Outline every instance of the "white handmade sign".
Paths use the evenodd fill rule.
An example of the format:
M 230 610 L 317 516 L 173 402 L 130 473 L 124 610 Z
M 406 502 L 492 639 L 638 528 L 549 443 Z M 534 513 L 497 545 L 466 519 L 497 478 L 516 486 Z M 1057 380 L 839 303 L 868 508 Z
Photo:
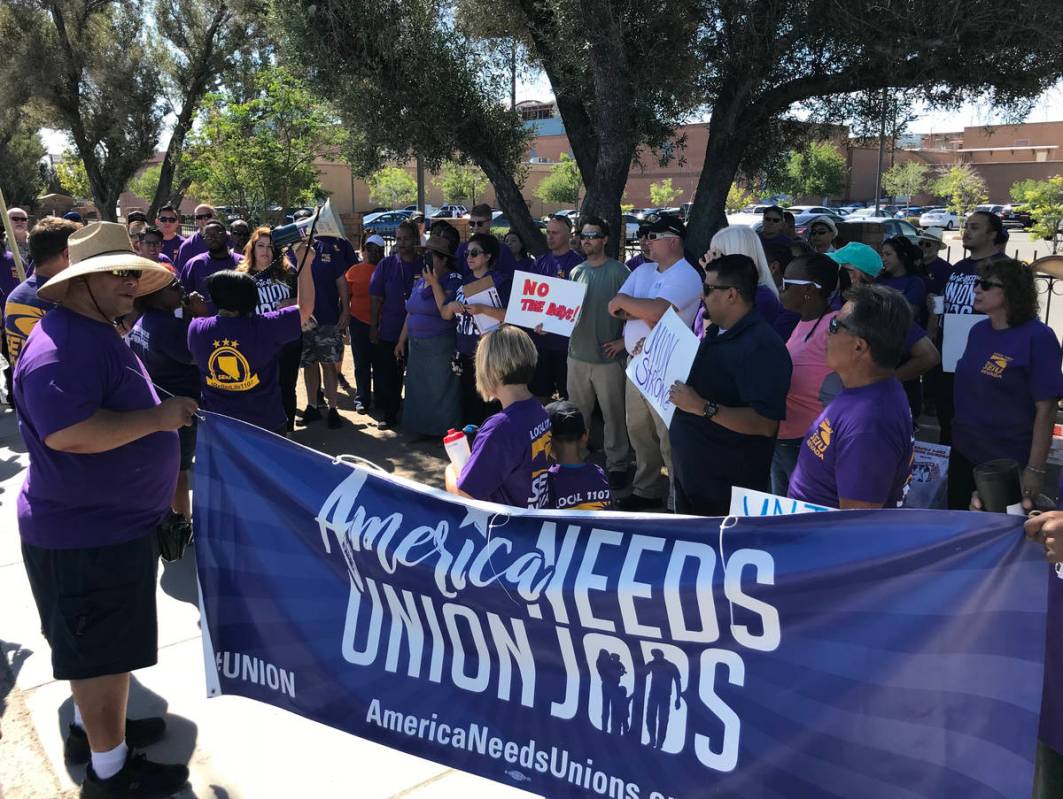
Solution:
M 561 278 L 549 277 L 521 271 L 515 271 L 505 321 L 510 324 L 533 329 L 541 324 L 544 331 L 568 337 L 576 324 L 586 291 L 586 285 Z
M 955 373 L 958 361 L 965 351 L 971 328 L 976 324 L 986 319 L 986 315 L 978 314 L 946 314 L 942 316 L 943 324 L 942 370 L 947 373 Z
M 675 381 L 685 382 L 688 377 L 700 343 L 698 339 L 673 309 L 669 308 L 644 340 L 638 354 L 632 356 L 626 371 L 627 377 L 647 400 L 668 426 L 676 409 L 669 398 L 669 389 Z
M 745 488 L 737 487 L 732 487 L 731 501 L 729 516 L 769 516 L 790 515 L 831 511 L 835 509 L 815 504 Z

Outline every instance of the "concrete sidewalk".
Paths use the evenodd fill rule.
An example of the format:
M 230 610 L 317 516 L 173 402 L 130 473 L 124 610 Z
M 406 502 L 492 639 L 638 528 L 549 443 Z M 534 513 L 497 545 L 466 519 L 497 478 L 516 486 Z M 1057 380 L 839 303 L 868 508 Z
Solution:
M 183 799 L 269 799 L 273 797 L 334 797 L 440 799 L 479 797 L 529 797 L 527 793 L 345 734 L 280 710 L 239 697 L 206 698 L 193 555 L 161 568 L 158 598 L 159 626 L 159 663 L 135 674 L 129 716 L 166 715 L 168 737 L 145 752 L 159 762 L 189 762 L 192 787 L 177 795 Z M 0 678 L 0 799 L 76 798 L 85 769 L 65 765 L 61 747 L 72 712 L 68 684 L 52 680 L 49 649 L 44 639 L 23 567 L 14 506 L 28 461 L 11 410 L 0 414 L 0 647 L 14 679 L 13 689 Z M 395 432 L 379 433 L 368 416 L 355 416 L 346 399 L 345 426 L 342 431 L 326 431 L 323 422 L 295 435 L 300 442 L 336 454 L 343 452 L 366 456 L 390 471 L 442 484 L 442 448 L 434 442 L 416 443 Z

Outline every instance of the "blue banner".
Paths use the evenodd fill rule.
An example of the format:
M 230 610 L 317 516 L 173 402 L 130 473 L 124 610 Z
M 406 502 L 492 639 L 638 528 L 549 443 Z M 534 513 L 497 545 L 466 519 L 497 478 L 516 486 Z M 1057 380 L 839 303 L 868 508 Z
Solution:
M 1042 680 L 1047 566 L 1038 547 L 1023 541 L 1018 520 L 998 515 L 895 510 L 727 520 L 627 514 L 520 510 L 459 500 L 425 486 L 343 463 L 233 419 L 208 414 L 200 426 L 195 475 L 195 522 L 210 692 L 247 696 L 370 740 L 551 797 L 794 799 L 798 798 L 1025 797 L 1030 795 Z

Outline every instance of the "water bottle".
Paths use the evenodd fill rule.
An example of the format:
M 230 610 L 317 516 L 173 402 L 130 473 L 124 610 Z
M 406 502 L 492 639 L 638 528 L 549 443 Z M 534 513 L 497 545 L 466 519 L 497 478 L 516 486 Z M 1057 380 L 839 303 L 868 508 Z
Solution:
M 444 446 L 450 460 L 456 470 L 460 471 L 470 457 L 470 449 L 465 432 L 461 430 L 450 429 L 443 439 Z

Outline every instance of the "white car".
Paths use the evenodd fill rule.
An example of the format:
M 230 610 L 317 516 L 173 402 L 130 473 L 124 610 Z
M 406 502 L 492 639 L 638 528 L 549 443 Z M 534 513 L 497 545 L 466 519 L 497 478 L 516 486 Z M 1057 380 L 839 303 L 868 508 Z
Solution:
M 952 230 L 956 229 L 959 223 L 957 215 L 946 208 L 932 208 L 923 213 L 919 219 L 920 228 L 938 227 L 947 230 Z

